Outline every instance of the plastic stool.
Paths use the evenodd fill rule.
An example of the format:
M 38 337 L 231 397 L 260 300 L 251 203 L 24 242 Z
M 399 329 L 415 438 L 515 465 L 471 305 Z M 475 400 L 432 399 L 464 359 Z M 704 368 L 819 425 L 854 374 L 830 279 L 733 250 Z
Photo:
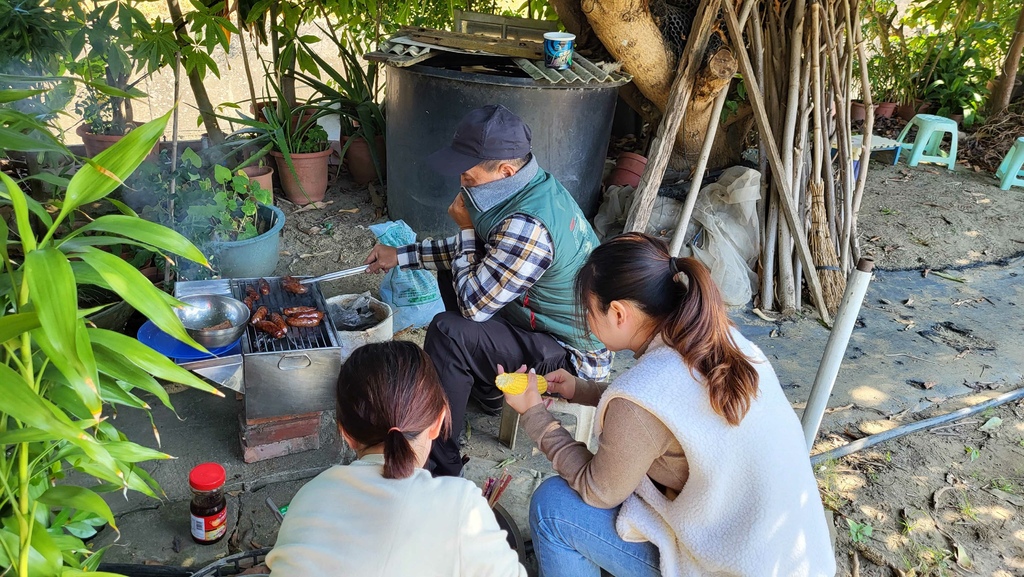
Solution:
M 1001 179 L 1000 184 L 1001 190 L 1009 190 L 1011 186 L 1020 186 L 1024 187 L 1024 170 L 1021 169 L 1024 164 L 1024 137 L 1019 137 L 1013 144 L 996 171 L 996 177 Z
M 912 167 L 917 166 L 921 161 L 944 165 L 950 170 L 955 170 L 955 166 L 958 140 L 958 130 L 957 123 L 951 119 L 935 115 L 925 114 L 916 114 L 902 131 L 897 141 L 900 145 L 900 150 L 897 150 L 897 162 L 902 148 L 911 148 L 911 156 L 908 164 Z M 942 151 L 939 149 L 943 136 L 948 133 L 952 135 L 948 156 L 941 156 Z M 912 127 L 917 125 L 918 132 L 914 142 L 909 144 L 903 142 Z
M 585 443 L 591 451 L 595 450 L 593 439 L 594 422 L 596 418 L 596 407 L 577 404 L 561 399 L 552 399 L 547 409 L 553 413 L 569 414 L 574 416 L 576 421 L 575 431 L 572 437 L 577 441 Z M 502 412 L 499 427 L 498 441 L 511 449 L 514 449 L 518 431 L 519 414 L 505 403 Z

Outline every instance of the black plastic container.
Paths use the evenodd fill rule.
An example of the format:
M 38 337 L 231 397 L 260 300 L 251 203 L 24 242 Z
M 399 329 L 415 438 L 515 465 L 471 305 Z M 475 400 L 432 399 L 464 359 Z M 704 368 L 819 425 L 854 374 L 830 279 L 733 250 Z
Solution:
M 402 68 L 388 65 L 386 91 L 388 180 L 387 199 L 390 218 L 405 220 L 421 238 L 428 236 L 440 237 L 456 233 L 457 228 L 447 215 L 447 208 L 459 190 L 458 177 L 444 177 L 432 171 L 423 161 L 431 152 L 449 144 L 459 120 L 472 109 L 489 104 L 502 104 L 520 116 L 531 127 L 533 151 L 542 168 L 555 175 L 577 201 L 588 218 L 593 217 L 599 205 L 602 173 L 615 109 L 619 83 L 572 84 L 539 82 L 529 78 L 452 70 L 422 65 Z

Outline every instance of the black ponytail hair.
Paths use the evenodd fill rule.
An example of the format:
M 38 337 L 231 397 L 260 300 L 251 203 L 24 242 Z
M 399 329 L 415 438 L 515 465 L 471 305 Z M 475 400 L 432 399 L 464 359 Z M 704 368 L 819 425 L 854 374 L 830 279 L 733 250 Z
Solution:
M 342 366 L 339 374 L 337 388 L 337 421 L 352 439 L 365 446 L 384 444 L 384 462 L 383 477 L 391 479 L 403 479 L 414 473 L 416 454 L 409 442 L 430 427 L 444 411 L 445 417 L 442 434 L 446 434 L 450 426 L 450 414 L 446 397 L 433 364 L 424 351 L 415 344 L 403 340 L 365 345 L 355 350 Z

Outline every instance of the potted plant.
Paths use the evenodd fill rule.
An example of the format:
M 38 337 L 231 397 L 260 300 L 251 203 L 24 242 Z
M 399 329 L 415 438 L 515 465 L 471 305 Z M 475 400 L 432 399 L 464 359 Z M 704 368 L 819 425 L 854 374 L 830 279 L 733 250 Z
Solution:
M 326 192 L 328 181 L 328 168 L 329 157 L 333 154 L 326 131 L 316 121 L 317 115 L 307 120 L 302 120 L 293 130 L 289 121 L 284 122 L 283 137 L 275 143 L 275 148 L 270 153 L 275 160 L 277 167 L 282 189 L 288 199 L 295 204 L 303 205 L 322 200 Z
M 337 37 L 332 30 L 320 29 L 335 42 L 341 64 L 333 67 L 301 40 L 303 46 L 310 56 L 330 78 L 331 82 L 326 82 L 307 74 L 297 73 L 296 77 L 319 93 L 318 97 L 310 100 L 310 104 L 317 105 L 322 111 L 339 114 L 341 118 L 341 156 L 356 184 L 367 184 L 375 180 L 385 181 L 386 175 L 386 149 L 385 138 L 386 122 L 383 108 L 376 101 L 380 90 L 379 67 L 371 62 L 364 70 L 355 51 Z
M 99 311 L 79 308 L 75 296 L 81 286 L 95 286 L 113 291 L 167 333 L 196 347 L 173 310 L 171 300 L 120 257 L 97 247 L 128 243 L 206 263 L 204 256 L 181 235 L 128 214 L 105 214 L 74 230 L 67 225 L 70 216 L 105 198 L 138 166 L 163 133 L 169 114 L 133 130 L 126 138 L 79 169 L 66 185 L 62 184 L 52 204 L 60 209 L 52 214 L 25 193 L 15 181 L 0 171 L 0 190 L 9 201 L 18 232 L 5 243 L 0 269 L 8 281 L 0 285 L 0 326 L 7 352 L 0 364 L 4 400 L 0 405 L 0 422 L 4 423 L 4 482 L 0 489 L 0 525 L 4 542 L 0 573 L 22 575 L 83 574 L 97 570 L 103 551 L 93 551 L 82 542 L 95 526 L 117 524 L 110 507 L 99 494 L 135 490 L 159 500 L 160 486 L 142 469 L 142 462 L 172 457 L 130 441 L 118 428 L 113 408 L 149 411 L 154 401 L 175 409 L 157 378 L 224 396 L 196 376 L 128 336 L 89 325 L 84 318 Z M 47 127 L 33 118 L 23 118 L 33 131 L 57 141 Z M 36 144 L 7 141 L 6 151 L 31 151 Z M 0 101 L 18 101 L 18 90 L 2 90 Z M 65 157 L 74 156 L 61 145 Z
M 164 197 L 154 204 L 143 209 L 140 214 L 150 220 L 169 224 L 207 253 L 215 271 L 225 278 L 258 277 L 272 274 L 278 262 L 279 235 L 285 220 L 283 212 L 273 206 L 271 192 L 247 177 L 243 171 L 232 171 L 221 165 L 209 166 L 198 153 L 187 147 L 182 154 L 180 166 L 172 173 L 165 175 Z M 192 267 L 178 272 L 193 280 L 207 275 L 200 269 Z M 173 215 L 170 206 L 169 183 L 173 178 L 175 186 Z
M 931 70 L 930 79 L 924 91 L 924 97 L 934 106 L 937 115 L 948 117 L 969 127 L 975 122 L 977 113 L 987 93 L 986 83 L 991 79 L 991 72 L 978 67 L 979 51 L 969 43 L 965 45 L 955 45 L 941 52 Z

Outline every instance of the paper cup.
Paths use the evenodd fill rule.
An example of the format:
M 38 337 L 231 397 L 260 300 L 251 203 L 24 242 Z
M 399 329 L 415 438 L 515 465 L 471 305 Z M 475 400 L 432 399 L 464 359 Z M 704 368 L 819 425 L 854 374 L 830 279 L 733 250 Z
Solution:
M 557 70 L 565 70 L 570 68 L 572 64 L 572 57 L 575 38 L 574 34 L 562 32 L 549 32 L 544 34 L 544 44 L 545 66 Z

